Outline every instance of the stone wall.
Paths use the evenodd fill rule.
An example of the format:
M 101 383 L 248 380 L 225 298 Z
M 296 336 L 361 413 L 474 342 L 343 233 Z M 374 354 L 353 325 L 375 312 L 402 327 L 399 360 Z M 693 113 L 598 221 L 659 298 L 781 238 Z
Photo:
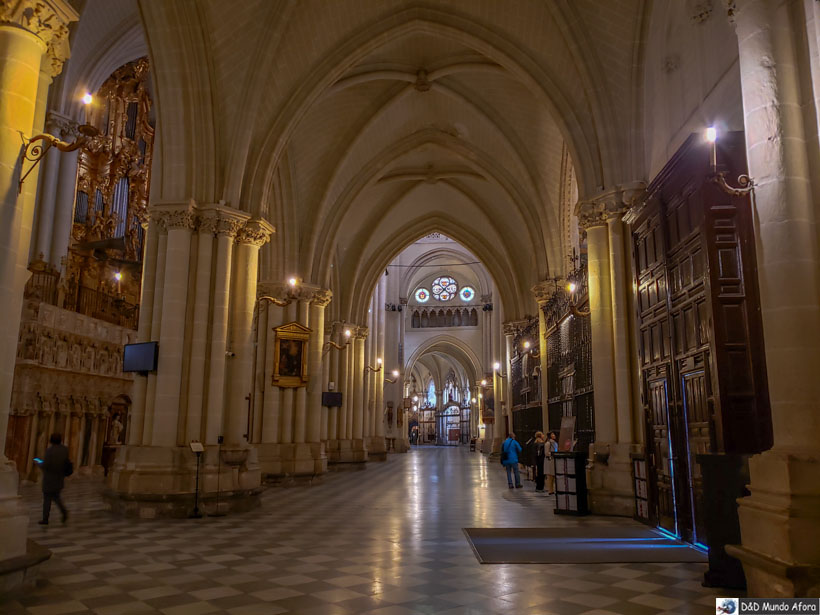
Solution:
M 24 304 L 17 349 L 9 425 L 5 447 L 6 455 L 15 462 L 22 479 L 37 480 L 40 474 L 33 468 L 32 457 L 43 455 L 51 433 L 60 432 L 77 469 L 83 472 L 101 472 L 106 449 L 113 449 L 125 439 L 133 376 L 122 372 L 123 345 L 132 341 L 137 332 L 37 301 L 28 301 Z

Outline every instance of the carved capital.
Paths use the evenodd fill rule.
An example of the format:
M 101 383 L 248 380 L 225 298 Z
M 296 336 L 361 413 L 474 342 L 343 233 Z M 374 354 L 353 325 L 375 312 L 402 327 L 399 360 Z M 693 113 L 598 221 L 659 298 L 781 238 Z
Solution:
M 247 221 L 243 227 L 237 232 L 236 239 L 237 243 L 249 244 L 257 247 L 261 247 L 269 240 L 270 236 L 274 231 L 274 227 L 263 219 L 253 219 Z
M 367 338 L 369 333 L 369 328 L 366 326 L 357 326 L 351 327 L 352 333 L 354 338 L 363 340 Z
M 192 200 L 186 203 L 163 203 L 154 205 L 149 208 L 149 212 L 152 218 L 155 218 L 159 224 L 161 229 L 169 230 L 178 229 L 193 229 L 195 225 L 194 201 Z
M 520 334 L 531 322 L 527 319 L 521 319 L 523 320 L 512 321 L 508 321 L 502 324 L 505 336 L 510 335 L 514 336 Z
M 637 181 L 626 184 L 621 184 L 611 189 L 606 190 L 586 201 L 579 201 L 575 212 L 578 218 L 580 227 L 585 230 L 597 226 L 605 225 L 610 219 L 622 219 L 629 208 L 639 201 L 645 192 L 645 184 L 641 181 Z
M 48 111 L 46 115 L 45 128 L 46 132 L 63 140 L 69 142 L 74 141 L 79 136 L 78 123 L 70 118 L 58 113 L 54 111 Z
M 68 24 L 77 20 L 79 16 L 66 0 L 0 0 L 0 23 L 12 24 L 28 31 L 38 37 L 42 42 L 44 49 L 50 60 L 49 74 L 54 77 L 60 74 L 64 63 L 70 55 Z
M 311 303 L 323 308 L 328 306 L 332 299 L 332 293 L 329 289 L 325 289 L 317 288 L 314 292 L 311 298 Z
M 552 297 L 566 282 L 562 279 L 551 279 L 540 282 L 532 287 L 531 291 L 535 297 L 536 301 L 541 307 L 552 298 Z

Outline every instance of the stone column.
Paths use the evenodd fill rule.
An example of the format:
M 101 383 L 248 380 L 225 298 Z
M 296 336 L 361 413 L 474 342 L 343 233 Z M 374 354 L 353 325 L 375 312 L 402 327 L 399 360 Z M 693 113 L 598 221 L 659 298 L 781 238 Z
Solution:
M 268 329 L 266 343 L 265 387 L 264 392 L 262 432 L 262 443 L 279 443 L 280 406 L 280 388 L 272 384 L 272 378 L 274 370 L 274 361 L 275 335 L 271 330 L 274 323 L 278 324 L 282 322 L 284 309 L 270 302 L 267 307 L 268 319 L 267 317 Z
M 253 384 L 253 364 L 254 358 L 252 332 L 253 313 L 255 307 L 259 249 L 266 242 L 274 228 L 266 221 L 258 219 L 248 221 L 236 236 L 236 250 L 235 277 L 231 284 L 230 321 L 231 344 L 230 349 L 235 355 L 229 363 L 230 380 L 225 433 L 227 446 L 244 447 L 247 443 L 245 436 L 247 432 L 248 397 L 251 393 Z
M 553 294 L 557 289 L 557 284 L 553 284 L 549 279 L 534 286 L 532 290 L 538 305 L 538 317 L 539 327 L 538 327 L 541 375 L 540 382 L 540 388 L 542 409 L 541 413 L 542 419 L 542 431 L 547 434 L 550 429 L 549 423 L 548 402 L 549 395 L 548 380 L 548 360 L 547 327 L 546 318 L 544 310 Z
M 150 317 L 150 339 L 156 341 L 160 340 L 163 297 L 164 291 L 165 268 L 167 248 L 167 231 L 164 219 L 155 216 L 155 224 L 158 235 L 156 253 L 157 254 L 153 287 L 153 302 L 149 311 Z M 137 443 L 150 446 L 153 430 L 153 422 L 155 407 L 155 397 L 157 378 L 157 374 L 152 372 L 147 377 L 142 432 Z M 152 296 L 149 294 L 143 297 L 143 302 Z
M 201 214 L 198 224 L 198 230 L 196 260 L 196 274 L 194 292 L 193 321 L 191 331 L 191 342 L 189 354 L 188 394 L 187 403 L 186 428 L 184 442 L 195 440 L 200 441 L 203 437 L 202 431 L 203 405 L 206 387 L 205 381 L 211 288 L 213 250 L 217 219 L 215 211 Z
M 42 69 L 51 66 L 51 75 L 59 74 L 63 62 L 68 55 L 68 23 L 77 19 L 77 15 L 67 2 L 58 0 L 44 1 L 22 0 L 18 2 L 0 4 L 0 196 L 0 312 L 5 320 L 0 335 L 0 440 L 4 444 L 6 439 L 24 285 L 26 280 L 33 211 L 25 210 L 25 202 L 18 197 L 18 180 L 23 170 L 19 159 L 21 148 L 20 133 L 30 138 L 37 127 L 35 122 Z M 18 475 L 13 463 L 0 454 L 0 562 L 26 554 L 27 518 L 20 507 L 17 493 Z M 24 189 L 34 192 L 36 185 L 36 176 L 30 176 Z M 27 161 L 23 166 L 27 172 L 31 163 Z
M 59 177 L 56 190 L 54 220 L 52 225 L 50 241 L 50 264 L 56 267 L 60 267 L 62 259 L 67 255 L 71 229 L 73 223 L 74 207 L 76 195 L 79 150 L 61 154 L 59 165 Z M 66 137 L 73 139 L 76 135 L 77 126 L 72 124 L 67 128 Z
M 506 378 L 504 382 L 504 397 L 506 412 L 509 418 L 509 426 L 511 431 L 514 431 L 513 426 L 512 390 L 511 375 L 511 361 L 513 354 L 513 349 L 514 337 L 520 327 L 517 321 L 512 323 L 504 323 L 505 348 L 503 349 L 504 357 L 502 361 L 503 368 L 506 373 Z
M 51 264 L 59 265 L 59 259 L 61 255 L 56 258 L 57 264 L 51 256 L 51 243 L 54 230 L 55 207 L 60 170 L 60 162 L 65 154 L 51 147 L 42 163 L 43 171 L 40 176 L 40 185 L 37 202 L 35 227 L 36 231 L 31 257 L 35 260 L 41 254 L 44 261 Z M 55 136 L 70 143 L 76 134 L 76 123 L 53 111 L 48 111 L 46 118 L 45 129 L 47 133 Z
M 374 437 L 369 453 L 371 455 L 382 456 L 386 459 L 383 416 L 384 412 L 384 399 L 385 373 L 394 370 L 392 360 L 388 361 L 385 348 L 386 322 L 386 312 L 385 307 L 386 301 L 387 279 L 382 277 L 379 286 L 379 298 L 377 302 L 377 314 L 378 330 L 376 340 L 376 349 L 377 356 L 382 358 L 383 362 L 381 371 L 376 374 L 376 394 L 374 408 Z
M 307 441 L 313 443 L 319 443 L 321 439 L 322 407 L 323 378 L 322 351 L 325 328 L 324 320 L 325 308 L 330 302 L 332 294 L 329 290 L 320 289 L 315 292 L 310 304 L 310 320 L 312 332 L 309 348 L 308 372 L 309 376 L 308 395 Z
M 629 328 L 625 285 L 627 277 L 624 240 L 621 219 L 623 209 L 623 192 L 620 187 L 603 193 L 593 201 L 580 203 L 577 211 L 580 225 L 587 230 L 588 260 L 588 279 L 594 399 L 595 441 L 590 447 L 590 506 L 594 513 L 631 516 L 634 509 L 634 501 L 629 454 L 632 450 L 631 385 L 631 362 L 629 358 Z
M 352 438 L 354 441 L 354 450 L 364 449 L 363 436 L 364 406 L 364 380 L 365 358 L 365 340 L 368 334 L 368 328 L 363 326 L 358 326 L 354 333 L 354 345 L 353 384 L 353 427 Z
M 141 283 L 140 307 L 137 342 L 147 342 L 151 340 L 151 329 L 158 254 L 157 255 L 159 233 L 156 222 L 148 221 L 142 225 L 145 230 L 145 237 L 143 249 L 143 273 Z M 130 445 L 137 445 L 142 443 L 142 439 L 146 400 L 148 377 L 137 375 L 133 383 L 132 404 L 127 429 L 127 438 L 126 442 Z
M 816 371 L 820 365 L 820 250 L 816 178 L 818 174 L 816 109 L 807 102 L 820 88 L 817 54 L 817 9 L 812 2 L 774 2 L 759 0 L 737 0 L 735 11 L 749 172 L 755 183 L 753 204 L 756 224 L 756 253 L 774 440 L 772 449 L 749 459 L 751 496 L 739 500 L 742 547 L 726 550 L 742 561 L 748 585 L 748 596 L 773 597 L 817 596 L 820 571 L 820 407 L 820 380 Z
M 223 414 L 226 401 L 225 394 L 225 379 L 228 325 L 228 307 L 230 302 L 231 276 L 234 237 L 248 217 L 237 212 L 219 211 L 216 228 L 216 256 L 214 264 L 210 343 L 210 357 L 208 373 L 208 382 L 207 405 L 205 421 L 205 442 L 212 445 L 217 444 L 218 435 L 223 435 Z
M 153 205 L 150 213 L 163 219 L 168 233 L 161 321 L 161 332 L 159 338 L 159 351 L 151 443 L 155 446 L 174 446 L 179 444 L 178 423 L 179 419 L 184 345 L 184 338 L 189 270 L 191 236 L 194 219 L 192 203 Z

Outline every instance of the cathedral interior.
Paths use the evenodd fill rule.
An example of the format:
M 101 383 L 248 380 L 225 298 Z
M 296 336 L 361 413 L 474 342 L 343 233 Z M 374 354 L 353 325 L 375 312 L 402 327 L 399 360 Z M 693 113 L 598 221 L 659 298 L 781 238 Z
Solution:
M 456 614 L 631 615 L 709 613 L 721 596 L 820 599 L 820 1 L 806 0 L 0 0 L 0 349 L 0 610 L 4 613 Z M 44 490 L 41 465 L 57 433 L 74 467 L 63 492 L 70 519 L 38 526 Z M 520 446 L 521 490 L 503 480 L 512 434 Z M 541 456 L 535 433 L 556 434 L 555 450 Z M 626 541 L 622 556 L 603 544 L 606 540 Z M 549 488 L 532 480 L 544 462 Z M 659 542 L 655 550 L 628 543 L 633 538 Z M 559 545 L 578 539 L 580 553 Z

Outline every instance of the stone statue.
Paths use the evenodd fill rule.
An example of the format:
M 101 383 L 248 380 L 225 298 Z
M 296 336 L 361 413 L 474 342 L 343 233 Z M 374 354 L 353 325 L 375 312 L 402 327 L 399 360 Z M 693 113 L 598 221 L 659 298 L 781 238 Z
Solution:
M 57 344 L 57 366 L 62 368 L 67 367 L 68 363 L 68 344 L 65 336 L 61 336 Z

